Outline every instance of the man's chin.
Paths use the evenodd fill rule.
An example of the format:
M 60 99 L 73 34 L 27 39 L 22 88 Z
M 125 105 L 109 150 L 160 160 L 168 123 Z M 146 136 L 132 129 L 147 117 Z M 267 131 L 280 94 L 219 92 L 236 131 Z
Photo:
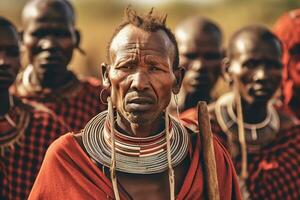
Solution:
M 146 116 L 148 115 L 142 112 L 135 112 L 133 113 L 126 113 L 126 117 L 128 121 L 132 124 L 135 124 L 140 125 L 149 123 L 151 120 Z

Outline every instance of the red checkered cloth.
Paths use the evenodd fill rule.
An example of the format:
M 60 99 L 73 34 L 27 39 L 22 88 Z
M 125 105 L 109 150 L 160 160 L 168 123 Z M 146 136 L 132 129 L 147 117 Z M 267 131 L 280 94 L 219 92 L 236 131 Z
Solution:
M 300 199 L 300 125 L 296 125 L 291 128 L 282 130 L 278 133 L 278 137 L 272 143 L 265 147 L 257 153 L 248 153 L 248 171 L 249 177 L 247 181 L 247 186 L 252 200 L 272 199 L 287 199 L 296 200 Z M 181 114 L 181 118 L 183 123 L 194 130 L 198 127 L 194 125 L 197 123 L 197 109 L 193 108 Z M 216 134 L 224 146 L 228 147 L 226 134 L 222 130 L 214 116 L 212 116 L 211 124 L 213 133 Z M 237 158 L 234 162 L 236 170 L 239 173 L 241 169 L 241 158 Z
M 28 91 L 22 84 L 22 78 L 21 73 L 21 78 L 17 79 L 14 93 L 21 98 L 26 100 L 32 103 L 36 102 L 40 103 L 44 105 L 51 110 L 65 122 L 66 126 L 68 126 L 70 131 L 80 131 L 91 118 L 102 111 L 106 110 L 107 106 L 106 104 L 101 103 L 99 96 L 103 88 L 101 85 L 99 80 L 92 78 L 87 78 L 79 80 L 74 75 L 73 82 L 70 86 L 54 91 L 46 91 L 46 89 L 39 92 L 35 91 Z M 105 101 L 107 97 L 107 93 L 103 91 L 102 98 Z
M 248 172 L 249 176 L 247 180 L 247 186 L 252 200 L 271 199 L 287 199 L 296 200 L 300 199 L 300 126 L 294 126 L 292 129 L 279 131 L 277 139 L 257 153 L 248 153 Z M 219 126 L 216 121 L 212 121 L 212 130 L 221 140 L 226 147 L 226 136 Z M 234 162 L 238 175 L 241 169 L 241 159 L 239 156 Z
M 0 200 L 23 200 L 27 199 L 36 176 L 43 160 L 44 155 L 51 142 L 57 138 L 63 133 L 67 132 L 67 129 L 59 119 L 52 114 L 29 107 L 31 108 L 26 111 L 29 113 L 29 123 L 23 135 L 18 142 L 14 143 L 12 149 L 6 149 L 0 156 L 0 195 Z M 15 106 L 22 106 L 25 104 L 19 103 Z

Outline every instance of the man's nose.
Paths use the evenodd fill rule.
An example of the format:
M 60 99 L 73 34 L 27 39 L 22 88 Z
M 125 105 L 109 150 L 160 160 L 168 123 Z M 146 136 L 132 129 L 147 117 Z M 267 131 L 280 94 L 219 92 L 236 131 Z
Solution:
M 48 35 L 50 36 L 48 36 L 44 38 L 40 41 L 40 45 L 42 49 L 50 49 L 57 48 L 59 46 L 59 42 L 57 40 L 54 36 Z
M 147 72 L 139 71 L 138 71 L 132 75 L 132 79 L 131 88 L 135 89 L 136 90 L 140 90 L 138 91 L 144 90 L 148 88 L 149 88 L 149 78 Z
M 193 69 L 195 71 L 203 71 L 204 69 L 203 61 L 200 59 L 195 60 L 193 61 L 191 69 Z
M 259 81 L 267 79 L 267 75 L 266 68 L 265 66 L 260 66 L 255 72 L 253 76 L 254 81 Z
M 0 52 L 0 67 L 8 66 L 9 64 L 8 59 L 5 52 L 1 51 Z

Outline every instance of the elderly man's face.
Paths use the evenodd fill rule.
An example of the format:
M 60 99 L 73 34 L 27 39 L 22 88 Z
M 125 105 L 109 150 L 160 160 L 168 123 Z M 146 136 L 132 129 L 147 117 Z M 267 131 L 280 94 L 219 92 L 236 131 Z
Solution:
M 10 27 L 2 27 L 4 26 L 0 27 L 0 89 L 4 89 L 7 90 L 12 84 L 15 80 L 18 71 L 20 67 L 19 41 L 17 33 Z
M 281 52 L 280 47 L 278 42 L 272 41 L 263 41 L 250 36 L 251 35 L 247 35 L 238 39 L 235 44 L 236 46 L 235 53 L 231 61 L 231 64 L 229 68 L 232 78 L 236 77 L 236 82 L 239 92 L 244 100 L 249 103 L 258 102 L 268 102 L 274 94 L 280 85 L 282 77 L 281 72 L 282 68 L 281 57 Z
M 112 42 L 110 50 L 111 64 L 107 72 L 106 81 L 110 81 L 111 94 L 113 103 L 116 107 L 118 112 L 131 123 L 144 124 L 150 123 L 157 119 L 168 105 L 170 101 L 172 90 L 177 87 L 179 89 L 172 67 L 174 56 L 174 49 L 173 45 L 164 31 L 159 31 L 152 33 L 147 32 L 132 25 L 126 25 L 117 35 Z

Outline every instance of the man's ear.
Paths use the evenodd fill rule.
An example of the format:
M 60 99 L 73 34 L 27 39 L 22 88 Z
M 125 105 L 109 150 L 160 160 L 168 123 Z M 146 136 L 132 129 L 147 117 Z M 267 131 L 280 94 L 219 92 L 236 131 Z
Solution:
M 75 44 L 74 44 L 76 48 L 80 48 L 81 36 L 81 34 L 79 30 L 77 28 L 75 31 Z
M 109 88 L 111 86 L 110 81 L 108 75 L 109 70 L 109 66 L 105 63 L 102 63 L 101 66 L 101 70 L 102 78 L 103 86 L 107 88 Z
M 181 67 L 178 67 L 178 68 L 174 70 L 175 80 L 173 86 L 172 91 L 174 94 L 178 94 L 180 90 L 181 85 L 185 74 L 185 69 Z
M 24 31 L 22 30 L 18 32 L 19 38 L 22 43 L 23 43 L 23 37 Z
M 232 76 L 231 72 L 232 73 L 230 70 L 231 63 L 229 58 L 227 57 L 225 57 L 222 61 L 222 76 L 227 83 L 229 83 L 230 86 L 233 81 Z

